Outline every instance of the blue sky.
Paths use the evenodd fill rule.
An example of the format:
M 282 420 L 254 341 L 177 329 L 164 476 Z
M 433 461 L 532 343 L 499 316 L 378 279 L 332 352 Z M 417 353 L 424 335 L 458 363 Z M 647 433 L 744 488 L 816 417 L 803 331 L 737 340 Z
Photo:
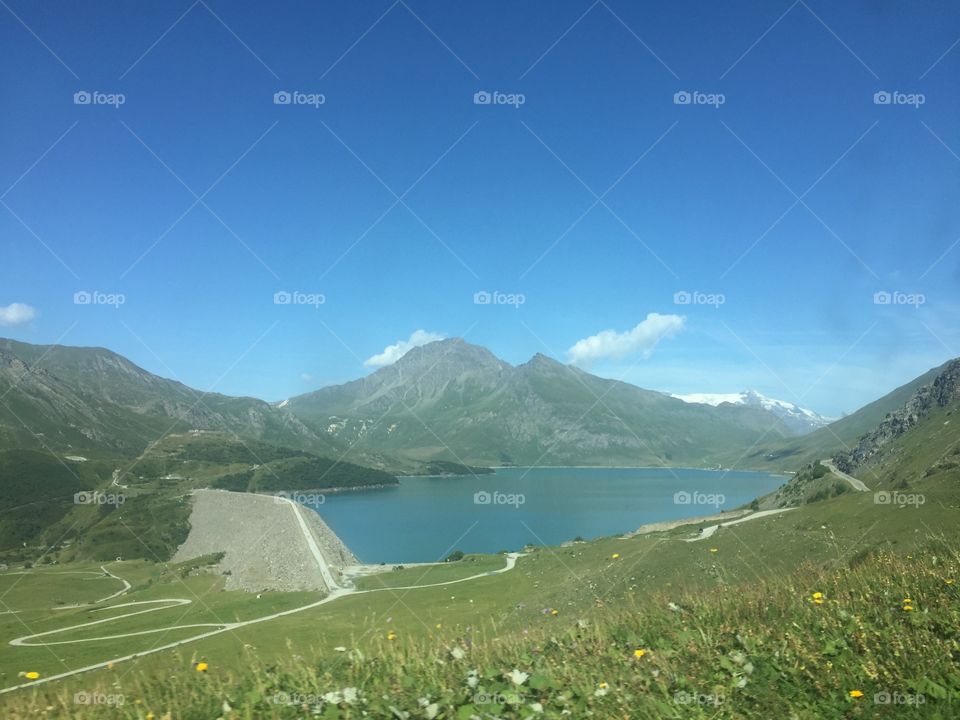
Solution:
M 731 392 L 749 387 L 833 415 L 852 410 L 960 352 L 960 202 L 960 44 L 960 11 L 946 3 L 790 2 L 636 4 L 627 2 L 362 2 L 285 4 L 281 12 L 248 2 L 105 3 L 55 6 L 10 0 L 0 11 L 4 112 L 0 118 L 0 334 L 31 342 L 107 346 L 150 370 L 200 388 L 275 400 L 371 372 L 368 360 L 409 337 L 462 336 L 517 364 L 539 351 L 648 388 L 677 392 Z M 274 104 L 280 91 L 323 96 L 323 104 Z M 275 304 L 278 291 L 321 296 L 323 304 Z M 511 104 L 475 104 L 475 94 L 484 90 Z M 509 303 L 476 304 L 473 295 L 484 290 Z M 75 104 L 75 92 L 101 93 L 88 104 Z M 73 301 L 82 291 L 100 293 L 90 305 Z M 678 305 L 674 295 L 685 292 L 698 302 Z

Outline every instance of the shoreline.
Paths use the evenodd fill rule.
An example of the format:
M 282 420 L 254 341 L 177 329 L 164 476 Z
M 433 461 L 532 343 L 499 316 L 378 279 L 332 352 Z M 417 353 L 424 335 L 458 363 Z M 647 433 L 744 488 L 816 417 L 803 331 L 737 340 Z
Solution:
M 559 466 L 545 465 L 529 466 L 515 465 L 507 466 L 489 466 L 492 470 L 511 469 L 551 469 L 556 470 L 569 469 L 573 470 L 582 469 L 607 469 L 630 470 L 661 470 L 665 471 L 678 470 L 690 470 L 717 473 L 746 473 L 788 477 L 797 474 L 791 471 L 780 471 L 722 468 L 712 468 L 681 466 L 627 466 L 589 465 L 571 466 L 563 465 Z

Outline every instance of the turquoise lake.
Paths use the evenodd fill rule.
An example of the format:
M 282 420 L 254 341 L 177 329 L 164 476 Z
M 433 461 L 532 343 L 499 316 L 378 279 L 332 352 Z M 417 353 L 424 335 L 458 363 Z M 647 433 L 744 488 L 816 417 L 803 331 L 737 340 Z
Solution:
M 405 477 L 393 488 L 327 494 L 323 503 L 312 507 L 364 563 L 428 562 L 441 560 L 453 551 L 493 553 L 503 550 L 519 550 L 526 544 L 557 545 L 580 536 L 586 539 L 627 532 L 647 523 L 704 515 L 735 508 L 779 487 L 787 478 L 766 473 L 650 468 L 499 468 L 495 474 L 465 477 Z

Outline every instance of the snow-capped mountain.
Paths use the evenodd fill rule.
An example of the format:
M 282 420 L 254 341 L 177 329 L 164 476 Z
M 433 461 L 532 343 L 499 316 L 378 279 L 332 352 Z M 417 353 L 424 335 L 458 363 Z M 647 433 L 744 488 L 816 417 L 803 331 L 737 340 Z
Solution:
M 739 405 L 758 406 L 770 412 L 780 418 L 790 429 L 799 434 L 804 434 L 830 423 L 832 419 L 823 416 L 813 411 L 789 402 L 767 397 L 753 390 L 747 390 L 737 393 L 716 393 L 672 394 L 673 397 L 688 403 L 703 404 L 718 406 L 724 403 Z

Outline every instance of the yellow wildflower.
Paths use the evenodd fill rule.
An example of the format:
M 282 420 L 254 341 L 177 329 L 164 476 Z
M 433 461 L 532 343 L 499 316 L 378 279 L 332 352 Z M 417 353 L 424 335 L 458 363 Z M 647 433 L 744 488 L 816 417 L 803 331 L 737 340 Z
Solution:
M 859 698 L 863 697 L 863 692 L 859 690 L 851 690 L 848 695 L 852 698 Z
M 195 671 L 202 673 L 207 671 L 209 666 L 207 662 L 202 661 L 195 664 Z
M 634 650 L 633 654 L 636 659 L 640 659 L 646 655 L 647 654 L 647 650 L 638 648 Z

